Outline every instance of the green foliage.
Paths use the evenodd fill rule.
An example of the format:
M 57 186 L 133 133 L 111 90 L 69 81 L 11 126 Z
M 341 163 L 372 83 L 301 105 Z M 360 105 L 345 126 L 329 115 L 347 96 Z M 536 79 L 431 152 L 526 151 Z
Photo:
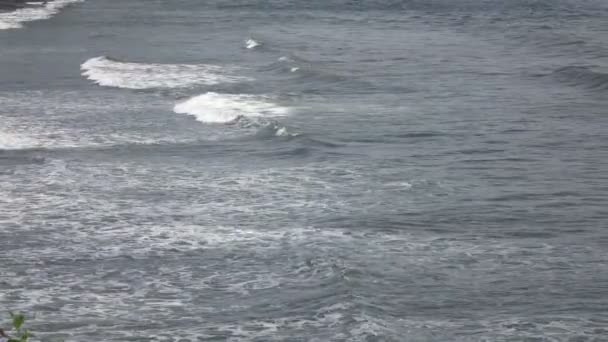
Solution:
M 8 340 L 7 342 L 27 342 L 29 337 L 29 331 L 22 328 L 23 324 L 25 321 L 25 315 L 18 313 L 12 313 L 11 311 L 10 315 L 12 322 L 12 334 L 7 336 Z
M 19 330 L 20 330 L 25 318 L 23 314 L 15 313 L 11 312 L 10 315 L 12 319 L 14 329 L 18 331 Z

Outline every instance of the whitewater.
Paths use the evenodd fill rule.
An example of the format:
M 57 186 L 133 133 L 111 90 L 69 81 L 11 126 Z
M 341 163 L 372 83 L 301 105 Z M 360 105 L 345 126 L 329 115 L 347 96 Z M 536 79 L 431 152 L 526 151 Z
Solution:
M 144 1 L 56 1 L 0 12 L 0 310 L 24 312 L 35 341 L 446 341 L 602 341 L 608 332 L 608 214 L 608 115 L 607 6 L 603 1 L 546 0 L 501 2 L 497 0 L 371 1 Z
M 15 10 L 17 11 L 0 13 L 0 30 L 17 29 L 22 28 L 25 23 L 40 20 L 47 19 L 58 13 L 63 8 L 71 4 L 80 2 L 84 0 L 55 0 L 44 3 L 40 2 L 28 2 L 26 7 Z
M 164 88 L 176 88 L 193 86 L 199 84 L 205 84 L 210 85 L 222 83 L 247 81 L 248 77 L 229 74 L 232 68 L 213 65 L 189 65 L 153 64 L 122 62 L 102 56 L 92 58 L 84 62 L 81 66 L 82 74 L 89 79 L 98 84 L 103 86 L 133 89 Z

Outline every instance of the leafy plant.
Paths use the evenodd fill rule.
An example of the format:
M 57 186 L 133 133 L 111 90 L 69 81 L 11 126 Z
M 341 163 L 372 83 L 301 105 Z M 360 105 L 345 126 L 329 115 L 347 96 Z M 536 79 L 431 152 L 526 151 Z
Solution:
M 12 334 L 8 335 L 0 328 L 0 337 L 3 337 L 7 339 L 7 342 L 27 342 L 29 337 L 29 331 L 23 328 L 23 324 L 25 321 L 25 315 L 18 313 L 12 313 L 11 311 L 10 315 L 12 322 Z

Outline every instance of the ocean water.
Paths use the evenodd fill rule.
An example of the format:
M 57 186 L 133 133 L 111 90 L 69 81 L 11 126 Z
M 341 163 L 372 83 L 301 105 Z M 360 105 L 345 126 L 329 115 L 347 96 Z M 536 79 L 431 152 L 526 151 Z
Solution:
M 28 324 L 39 341 L 557 341 L 608 341 L 608 2 L 601 0 L 306 0 L 92 0 L 80 1 L 58 0 L 0 15 L 0 311 L 19 310 L 33 317 Z

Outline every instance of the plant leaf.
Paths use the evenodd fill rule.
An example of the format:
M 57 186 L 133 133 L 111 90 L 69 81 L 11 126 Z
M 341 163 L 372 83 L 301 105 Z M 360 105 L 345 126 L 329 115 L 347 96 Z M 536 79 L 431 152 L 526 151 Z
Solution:
M 20 330 L 21 327 L 25 319 L 24 315 L 22 314 L 15 314 L 11 313 L 11 316 L 13 320 L 13 326 L 15 329 L 16 330 Z
M 20 342 L 27 342 L 27 341 L 29 337 L 29 332 L 28 330 L 24 330 L 24 331 L 21 336 L 20 338 Z

